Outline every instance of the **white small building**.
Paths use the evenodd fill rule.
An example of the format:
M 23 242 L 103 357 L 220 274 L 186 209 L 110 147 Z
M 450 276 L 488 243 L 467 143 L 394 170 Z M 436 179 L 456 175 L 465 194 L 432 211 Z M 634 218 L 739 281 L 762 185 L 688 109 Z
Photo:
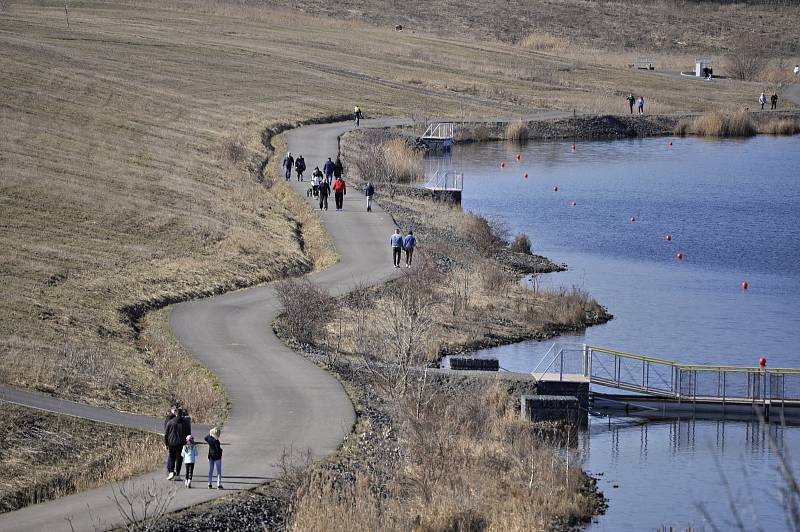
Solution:
M 697 58 L 695 64 L 695 75 L 698 77 L 709 77 L 712 72 L 712 64 L 711 59 L 707 58 Z

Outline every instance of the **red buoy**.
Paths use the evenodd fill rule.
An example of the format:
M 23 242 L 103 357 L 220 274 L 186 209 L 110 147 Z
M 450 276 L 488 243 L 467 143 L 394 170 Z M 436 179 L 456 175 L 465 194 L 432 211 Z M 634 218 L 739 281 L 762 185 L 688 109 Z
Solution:
M 741 284 L 741 288 L 744 290 L 748 290 L 749 289 L 749 285 L 748 281 L 743 281 Z
M 571 204 L 572 207 L 576 207 L 577 205 L 576 201 L 572 201 Z
M 635 216 L 631 216 L 629 219 L 630 222 L 632 223 L 636 222 L 636 218 Z
M 526 171 L 523 175 L 524 178 L 527 179 L 528 179 L 528 174 Z
M 505 162 L 501 162 L 500 165 L 501 168 L 505 168 L 506 165 Z
M 676 258 L 679 260 L 683 260 L 684 258 L 684 254 L 682 252 L 678 252 L 676 255 Z
M 553 186 L 553 192 L 558 192 L 558 188 L 557 186 Z
M 673 144 L 674 143 L 670 140 L 668 143 L 668 146 L 672 146 Z
M 520 161 L 521 160 L 521 156 L 518 152 L 515 157 L 516 161 Z
M 759 365 L 761 368 L 765 368 L 766 366 L 766 358 L 764 357 L 760 357 L 759 360 Z
M 667 234 L 665 237 L 665 240 L 668 241 L 672 241 L 672 236 L 671 234 Z
M 576 144 L 573 143 L 571 146 L 571 150 L 574 151 L 576 150 Z

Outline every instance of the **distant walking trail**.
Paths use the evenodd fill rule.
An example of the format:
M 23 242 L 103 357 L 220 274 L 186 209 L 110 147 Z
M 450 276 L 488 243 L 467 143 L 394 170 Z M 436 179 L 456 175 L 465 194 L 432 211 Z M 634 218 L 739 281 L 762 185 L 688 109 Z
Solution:
M 314 457 L 321 457 L 335 451 L 352 428 L 355 416 L 351 403 L 336 379 L 282 344 L 270 327 L 280 308 L 271 283 L 214 297 L 180 304 L 172 312 L 169 325 L 183 346 L 219 377 L 230 396 L 232 407 L 222 435 L 224 447 L 223 474 L 226 491 L 207 490 L 204 479 L 206 472 L 205 447 L 201 447 L 199 464 L 195 473 L 196 488 L 185 489 L 179 481 L 171 483 L 178 490 L 170 509 L 175 510 L 221 496 L 233 490 L 250 488 L 278 475 L 277 464 L 284 449 L 311 450 Z M 326 229 L 333 238 L 341 260 L 333 267 L 308 277 L 334 294 L 343 294 L 360 282 L 373 283 L 393 275 L 387 241 L 394 227 L 391 217 L 375 205 L 372 213 L 367 213 L 359 191 L 354 187 L 346 198 L 344 212 L 330 211 L 321 213 Z M 105 528 L 122 525 L 121 517 L 112 499 L 112 487 L 108 486 L 87 491 L 0 515 L 0 530 L 70 531 L 69 517 L 75 530 L 94 530 L 96 522 Z M 149 430 L 160 430 L 164 421 L 50 398 L 34 393 L 0 387 L 0 396 L 12 402 L 46 410 Z M 287 133 L 290 151 L 305 156 L 308 166 L 312 168 L 338 153 L 338 137 L 355 126 L 348 122 L 298 128 Z M 134 483 L 153 482 L 169 487 L 162 468 L 156 472 L 136 477 Z M 398 120 L 364 120 L 361 127 L 386 127 L 403 123 Z M 293 179 L 292 186 L 303 195 L 310 182 L 299 183 Z M 195 430 L 197 440 L 202 433 Z

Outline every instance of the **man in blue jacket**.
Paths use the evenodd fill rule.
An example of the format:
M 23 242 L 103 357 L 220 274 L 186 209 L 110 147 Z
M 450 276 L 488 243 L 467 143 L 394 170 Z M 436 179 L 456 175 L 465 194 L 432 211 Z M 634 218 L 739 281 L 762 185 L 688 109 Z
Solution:
M 333 176 L 335 169 L 335 165 L 329 156 L 323 167 L 323 171 L 327 179 L 329 184 L 333 182 Z

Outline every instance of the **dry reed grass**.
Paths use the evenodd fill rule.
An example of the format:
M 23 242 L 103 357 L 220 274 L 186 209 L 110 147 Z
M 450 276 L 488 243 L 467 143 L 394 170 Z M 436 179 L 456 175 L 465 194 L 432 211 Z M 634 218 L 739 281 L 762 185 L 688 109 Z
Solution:
M 519 46 L 523 48 L 538 51 L 561 52 L 565 52 L 574 48 L 574 46 L 569 40 L 555 36 L 549 33 L 531 33 L 519 41 Z
M 388 479 L 375 473 L 361 472 L 351 481 L 342 482 L 328 473 L 310 475 L 298 490 L 290 529 L 295 530 L 414 530 L 418 531 L 525 530 L 547 530 L 557 521 L 573 525 L 588 520 L 595 511 L 596 499 L 584 490 L 586 480 L 577 463 L 563 460 L 552 446 L 545 444 L 527 422 L 519 420 L 516 407 L 505 389 L 496 385 L 479 394 L 465 394 L 421 410 L 400 405 L 392 409 L 400 423 L 401 458 Z
M 0 439 L 4 451 L 0 455 L 0 464 L 5 479 L 0 485 L 0 513 L 9 511 L 150 471 L 164 460 L 161 438 L 156 435 L 64 416 L 58 416 L 2 402 L 4 429 Z
M 528 136 L 528 130 L 527 123 L 521 119 L 516 121 L 509 123 L 506 128 L 506 139 L 513 141 L 522 141 L 527 140 Z
M 714 111 L 704 114 L 693 119 L 691 123 L 682 121 L 676 126 L 676 133 L 680 134 L 684 134 L 688 133 L 693 135 L 715 137 L 745 137 L 755 135 L 757 132 L 750 113 L 745 111 L 731 113 L 719 111 Z
M 781 119 L 769 121 L 764 127 L 764 132 L 773 135 L 792 135 L 800 133 L 800 122 L 794 119 Z

